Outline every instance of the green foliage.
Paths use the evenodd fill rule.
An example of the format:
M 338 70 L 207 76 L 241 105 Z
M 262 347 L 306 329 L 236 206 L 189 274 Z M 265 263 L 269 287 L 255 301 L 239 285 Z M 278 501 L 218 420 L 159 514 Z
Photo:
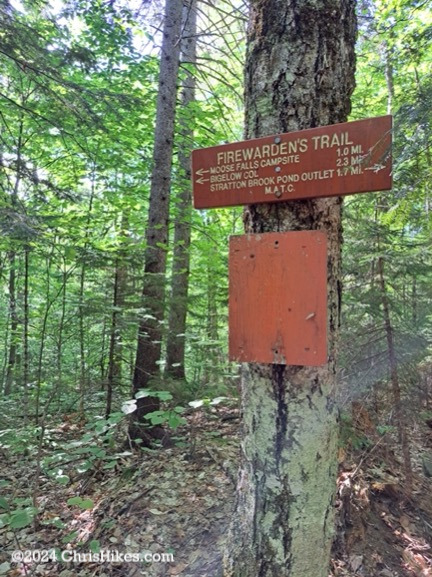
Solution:
M 359 435 L 354 426 L 352 418 L 349 414 L 342 412 L 340 418 L 340 430 L 339 443 L 341 447 L 351 448 L 357 450 L 365 449 L 371 446 L 372 442 L 366 435 L 362 434 Z
M 209 408 L 225 402 L 227 401 L 231 401 L 232 400 L 227 397 L 218 397 L 214 398 L 207 398 L 195 400 L 188 403 L 192 408 L 199 408 L 203 407 L 208 409 Z
M 94 502 L 90 499 L 84 499 L 80 496 L 76 496 L 71 498 L 67 500 L 67 504 L 71 506 L 77 506 L 82 509 L 87 510 L 92 509 L 94 506 Z
M 99 553 L 101 548 L 100 545 L 100 541 L 98 540 L 91 540 L 89 543 L 89 550 L 93 553 Z
M 4 81 L 0 127 L 0 277 L 4 290 L 0 292 L 0 328 L 6 338 L 0 350 L 1 381 L 5 385 L 12 347 L 15 351 L 10 383 L 18 399 L 25 398 L 25 413 L 36 416 L 48 401 L 59 411 L 91 404 L 92 396 L 107 383 L 109 371 L 109 356 L 112 320 L 116 316 L 114 402 L 117 408 L 127 396 L 134 358 L 138 317 L 145 305 L 140 298 L 151 155 L 159 58 L 148 50 L 136 49 L 150 33 L 149 23 L 132 14 L 126 5 L 79 1 L 58 6 L 53 14 L 47 4 L 43 12 L 27 3 L 1 13 L 4 34 L 1 39 L 0 73 Z M 174 394 L 180 405 L 208 389 L 211 395 L 224 394 L 233 386 L 233 371 L 225 359 L 226 349 L 227 289 L 226 274 L 228 234 L 242 229 L 239 208 L 214 218 L 195 211 L 192 217 L 193 241 L 191 246 L 193 290 L 189 300 L 190 322 L 187 330 L 186 381 L 182 387 L 172 384 L 185 395 Z M 195 127 L 194 146 L 205 146 L 240 137 L 242 120 L 241 85 L 244 30 L 240 11 L 221 19 L 217 7 L 203 7 L 202 25 L 213 29 L 211 46 L 204 33 L 199 36 L 204 56 L 193 72 L 200 78 L 197 99 L 182 114 Z M 173 193 L 172 220 L 177 219 L 177 193 L 184 184 L 175 159 L 172 183 Z M 12 331 L 9 311 L 13 300 L 18 324 Z M 114 303 L 115 284 L 120 274 L 119 301 Z M 8 286 L 13 270 L 15 274 L 14 294 L 10 294 Z M 172 424 L 182 422 L 175 413 L 165 417 Z M 182 145 L 181 134 L 176 135 L 176 146 Z M 68 482 L 65 475 L 58 475 L 59 482 Z M 170 263 L 172 247 L 168 245 Z
M 77 538 L 78 534 L 78 532 L 77 531 L 73 531 L 66 535 L 61 539 L 61 542 L 64 544 L 72 543 Z
M 34 507 L 30 507 L 13 509 L 8 500 L 4 497 L 0 497 L 0 528 L 7 526 L 14 530 L 23 528 L 31 524 L 37 511 Z M 15 498 L 14 505 L 17 504 Z
M 40 427 L 29 425 L 29 426 L 18 429 L 17 428 L 0 430 L 0 449 L 9 451 L 12 454 L 29 456 L 27 455 L 35 453 L 38 442 L 38 436 L 40 433 Z
M 185 411 L 183 407 L 176 406 L 171 410 L 160 410 L 151 412 L 145 415 L 145 418 L 150 421 L 151 425 L 166 424 L 171 428 L 175 430 L 178 426 L 186 424 L 186 420 L 179 415 Z
M 394 426 L 388 425 L 379 425 L 376 427 L 378 433 L 383 436 L 389 433 L 394 433 L 396 432 L 396 428 Z
M 166 408 L 150 412 L 145 415 L 145 419 L 148 420 L 151 426 L 167 424 L 171 429 L 175 429 L 181 425 L 185 425 L 186 421 L 181 415 L 185 409 L 180 406 L 174 406 L 172 407 L 168 405 Z M 131 414 L 136 410 L 137 406 L 136 398 L 154 397 L 165 403 L 173 400 L 172 394 L 168 391 L 155 391 L 148 389 L 142 389 L 135 394 L 136 399 L 126 401 L 122 404 L 122 411 L 126 414 Z
M 8 523 L 12 529 L 20 529 L 25 527 L 31 524 L 33 519 L 34 510 L 23 509 L 25 510 L 21 510 L 11 511 Z
M 398 366 L 402 382 L 408 389 L 415 381 L 415 366 L 427 356 L 430 342 L 429 316 L 431 262 L 428 249 L 431 225 L 430 215 L 431 137 L 430 75 L 425 71 L 430 69 L 432 58 L 431 44 L 424 40 L 430 36 L 432 23 L 423 4 L 410 5 L 402 0 L 396 0 L 389 3 L 378 1 L 368 5 L 365 15 L 360 14 L 360 34 L 358 48 L 357 86 L 353 101 L 353 118 L 376 116 L 391 111 L 394 116 L 393 144 L 393 191 L 350 197 L 345 201 L 344 220 L 344 290 L 341 357 L 347 389 L 359 392 L 389 378 L 388 355 L 382 308 L 382 294 L 379 282 L 377 264 L 379 258 L 384 259 L 385 279 L 391 314 Z
M 78 439 L 63 443 L 62 447 L 52 449 L 50 455 L 44 458 L 42 463 L 44 472 L 61 484 L 67 485 L 72 474 L 76 475 L 115 468 L 120 461 L 132 453 L 125 451 L 117 451 L 115 438 L 123 424 L 124 418 L 123 413 L 112 413 L 108 419 L 98 418 L 86 425 L 86 432 Z M 69 474 L 64 473 L 66 467 Z
M 153 23 L 124 3 L 77 1 L 58 4 L 55 10 L 24 1 L 0 12 L 0 74 L 2 79 L 0 129 L 0 330 L 4 340 L 0 350 L 0 380 L 3 391 L 9 381 L 12 391 L 1 401 L 0 448 L 24 456 L 37 450 L 41 428 L 28 422 L 84 410 L 91 416 L 85 435 L 59 448 L 55 431 L 46 426 L 43 447 L 55 451 L 43 460 L 44 471 L 65 486 L 74 475 L 99 468 L 114 469 L 123 457 L 115 449 L 116 435 L 122 435 L 123 412 L 133 414 L 137 399 L 128 400 L 135 359 L 138 318 L 147 312 L 141 293 L 159 61 Z M 429 253 L 431 222 L 431 100 L 432 22 L 425 4 L 378 0 L 359 7 L 357 87 L 353 100 L 352 119 L 385 114 L 390 107 L 394 115 L 394 191 L 354 196 L 345 199 L 344 224 L 343 316 L 341 350 L 342 375 L 348 396 L 388 378 L 387 352 L 376 266 L 378 257 L 384 258 L 398 360 L 405 388 L 413 387 L 414 366 L 428 354 L 430 338 L 431 263 Z M 184 423 L 181 407 L 198 398 L 206 409 L 215 397 L 237 395 L 239 365 L 227 362 L 228 318 L 228 237 L 243 232 L 242 208 L 194 211 L 186 217 L 191 228 L 189 294 L 187 304 L 185 379 L 177 382 L 164 374 L 164 357 L 160 359 L 161 372 L 151 383 L 163 407 L 147 416 L 148 425 L 163 424 L 175 429 Z M 242 84 L 246 6 L 234 7 L 223 1 L 201 6 L 197 64 L 185 63 L 179 81 L 189 70 L 197 79 L 196 100 L 185 108 L 179 107 L 172 175 L 171 229 L 182 214 L 179 199 L 183 187 L 191 185 L 179 168 L 178 153 L 183 146 L 199 148 L 242 139 Z M 104 414 L 109 379 L 114 393 L 110 420 L 94 417 Z M 183 126 L 194 128 L 193 142 L 184 142 Z M 172 235 L 165 244 L 169 266 L 172 265 Z M 165 306 L 169 309 L 170 277 Z M 16 418 L 25 425 L 15 427 Z

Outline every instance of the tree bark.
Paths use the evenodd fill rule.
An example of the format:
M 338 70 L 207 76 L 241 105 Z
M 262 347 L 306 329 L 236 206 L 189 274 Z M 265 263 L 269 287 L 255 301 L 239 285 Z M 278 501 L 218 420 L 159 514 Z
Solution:
M 62 392 L 63 386 L 63 335 L 66 316 L 67 296 L 67 287 L 68 275 L 65 257 L 63 255 L 63 263 L 61 275 L 62 275 L 62 293 L 60 315 L 57 333 L 57 344 L 56 359 L 58 378 L 58 383 L 59 391 Z
M 327 577 L 333 529 L 333 500 L 336 487 L 337 409 L 334 398 L 336 382 L 335 368 L 341 296 L 340 276 L 341 254 L 341 199 L 321 199 L 247 206 L 244 215 L 246 231 L 252 233 L 272 231 L 321 230 L 326 232 L 328 240 L 328 364 L 321 367 L 243 364 L 241 385 L 243 414 L 242 459 L 238 482 L 236 506 L 224 569 L 224 577 Z M 350 97 L 354 87 L 356 21 L 353 0 L 303 0 L 293 3 L 276 0 L 254 0 L 252 4 L 245 75 L 246 117 L 246 138 L 259 137 L 346 121 L 350 110 Z
M 9 283 L 8 281 L 9 299 L 10 331 L 10 337 L 8 357 L 7 367 L 4 390 L 4 395 L 7 396 L 11 394 L 13 390 L 13 386 L 15 382 L 15 375 L 17 360 L 18 330 L 18 319 L 16 297 L 16 254 L 13 250 L 8 252 L 9 268 Z
M 93 208 L 96 191 L 96 162 L 94 162 L 92 167 L 91 178 L 91 188 L 87 214 L 86 217 L 86 224 L 79 281 L 78 310 L 78 325 L 79 347 L 79 404 L 78 411 L 82 421 L 85 417 L 85 397 L 87 385 L 87 364 L 86 359 L 87 355 L 86 344 L 86 305 L 85 290 L 87 271 L 87 254 L 89 243 L 89 238 L 92 233 L 91 226 L 91 220 L 93 216 Z
M 5 380 L 4 392 L 5 396 L 11 394 L 15 380 L 16 367 L 18 359 L 18 343 L 19 339 L 18 328 L 19 321 L 18 318 L 16 296 L 16 277 L 17 255 L 15 249 L 12 244 L 12 248 L 8 253 L 9 266 L 9 282 L 8 286 L 9 294 L 9 311 L 11 324 L 10 331 L 10 337 L 7 368 Z M 24 124 L 21 117 L 18 126 L 18 135 L 16 149 L 16 171 L 14 184 L 11 193 L 11 200 L 10 204 L 12 213 L 17 212 L 17 204 L 18 192 L 20 187 L 22 174 L 24 138 Z
M 29 259 L 30 249 L 28 245 L 26 245 L 24 251 L 24 296 L 23 311 L 24 315 L 23 324 L 23 383 L 24 391 L 23 395 L 24 403 L 24 421 L 26 425 L 28 422 L 29 396 L 28 392 L 29 388 L 30 374 L 29 338 L 29 323 L 30 319 L 29 314 Z
M 116 260 L 113 293 L 111 321 L 109 351 L 106 399 L 106 410 L 105 417 L 108 418 L 111 412 L 113 395 L 115 390 L 120 385 L 121 375 L 121 358 L 122 354 L 121 337 L 121 320 L 124 303 L 125 278 L 126 270 L 122 261 L 124 255 L 120 255 Z
M 41 411 L 40 410 L 41 392 L 44 370 L 44 358 L 45 346 L 48 334 L 47 328 L 50 310 L 56 298 L 51 298 L 51 270 L 54 246 L 51 251 L 47 256 L 46 263 L 46 283 L 45 304 L 45 308 L 41 324 L 41 328 L 39 338 L 40 343 L 39 346 L 38 360 L 36 372 L 36 384 L 35 407 L 35 424 L 38 425 L 40 420 Z
M 132 390 L 133 396 L 141 389 L 148 388 L 151 383 L 157 384 L 156 380 L 159 375 L 159 362 L 161 355 L 165 299 L 166 254 L 168 243 L 168 225 L 175 114 L 176 106 L 176 91 L 179 64 L 182 12 L 182 2 L 178 0 L 166 0 L 159 78 L 153 161 L 146 242 L 143 296 L 145 313 L 139 323 L 138 340 Z M 162 432 L 158 426 L 150 430 L 144 426 L 144 415 L 159 409 L 159 401 L 154 397 L 144 397 L 137 400 L 137 410 L 131 415 L 129 435 L 132 440 L 140 438 L 148 445 L 153 437 L 161 438 Z
M 202 379 L 201 379 L 203 388 L 210 382 L 218 384 L 220 377 L 220 350 L 218 346 L 219 336 L 219 319 L 217 301 L 217 275 L 214 264 L 217 260 L 217 250 L 215 246 L 210 246 L 207 255 L 207 310 L 206 333 L 205 337 L 207 342 L 204 347 L 205 357 L 203 364 Z
M 167 338 L 166 371 L 167 375 L 179 380 L 185 380 L 185 339 L 188 297 L 190 259 L 191 219 L 191 183 L 190 154 L 193 141 L 193 134 L 194 114 L 189 106 L 194 102 L 195 98 L 196 31 L 196 0 L 190 0 L 183 8 L 184 16 L 183 37 L 181 45 L 182 56 L 181 61 L 185 66 L 185 75 L 182 85 L 181 113 L 179 119 L 180 129 L 179 156 L 180 180 L 180 190 L 177 208 L 177 215 L 175 224 L 172 275 L 172 286 Z
M 401 445 L 404 466 L 406 489 L 410 494 L 412 487 L 412 470 L 410 450 L 407 432 L 407 426 L 404 412 L 402 406 L 398 367 L 394 342 L 393 333 L 393 327 L 391 322 L 390 307 L 384 273 L 384 258 L 379 256 L 377 266 L 381 293 L 381 297 L 386 335 L 391 384 L 392 383 L 393 400 L 395 412 L 395 420 L 398 432 L 399 441 Z
M 79 288 L 79 332 L 78 330 L 79 338 L 79 358 L 80 362 L 79 379 L 79 413 L 81 418 L 84 418 L 84 397 L 86 389 L 86 376 L 87 368 L 86 364 L 85 327 L 85 289 L 84 291 L 86 276 L 86 264 L 84 259 L 81 265 Z

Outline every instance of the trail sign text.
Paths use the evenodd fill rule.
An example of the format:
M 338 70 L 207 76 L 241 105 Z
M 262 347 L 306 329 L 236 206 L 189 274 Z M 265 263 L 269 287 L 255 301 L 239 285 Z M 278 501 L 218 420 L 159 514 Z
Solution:
M 192 153 L 194 208 L 206 208 L 268 202 L 273 202 L 325 196 L 336 196 L 360 192 L 391 189 L 391 140 L 392 116 L 379 117 L 317 128 L 197 150 Z

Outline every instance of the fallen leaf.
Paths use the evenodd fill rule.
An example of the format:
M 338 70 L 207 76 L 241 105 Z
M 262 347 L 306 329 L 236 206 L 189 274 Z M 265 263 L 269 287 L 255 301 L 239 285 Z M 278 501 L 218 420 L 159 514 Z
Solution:
M 349 559 L 349 563 L 352 570 L 355 572 L 360 568 L 363 562 L 363 556 L 361 555 L 351 555 Z
M 155 515 L 165 515 L 166 513 L 166 512 L 158 510 L 159 509 L 149 509 L 149 512 Z

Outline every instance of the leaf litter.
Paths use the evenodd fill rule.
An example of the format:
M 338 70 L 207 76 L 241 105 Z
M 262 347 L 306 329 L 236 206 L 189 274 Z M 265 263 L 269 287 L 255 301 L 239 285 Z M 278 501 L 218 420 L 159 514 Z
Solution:
M 72 481 L 65 487 L 47 477 L 42 477 L 38 504 L 40 524 L 15 529 L 0 525 L 0 577 L 19 577 L 25 575 L 45 577 L 139 577 L 220 577 L 223 553 L 233 509 L 239 452 L 238 412 L 232 408 L 226 420 L 227 408 L 212 408 L 212 415 L 200 408 L 187 417 L 189 423 L 179 431 L 182 446 L 154 452 L 126 452 L 115 468 L 88 471 L 77 477 L 66 470 Z M 367 450 L 346 446 L 339 454 L 340 464 L 336 505 L 336 528 L 330 577 L 432 577 L 432 480 L 423 473 L 421 455 L 432 446 L 432 429 L 418 427 L 411 430 L 411 444 L 415 469 L 413 489 L 409 496 L 405 491 L 402 462 L 397 440 L 388 435 L 378 443 L 370 421 L 361 433 L 372 441 Z M 172 561 L 165 563 L 126 562 L 106 563 L 11 563 L 11 550 L 52 549 L 86 553 L 104 550 L 133 553 L 172 554 Z M 24 504 L 31 494 L 34 459 L 5 455 L 3 461 L 6 483 L 1 485 L 2 495 Z

